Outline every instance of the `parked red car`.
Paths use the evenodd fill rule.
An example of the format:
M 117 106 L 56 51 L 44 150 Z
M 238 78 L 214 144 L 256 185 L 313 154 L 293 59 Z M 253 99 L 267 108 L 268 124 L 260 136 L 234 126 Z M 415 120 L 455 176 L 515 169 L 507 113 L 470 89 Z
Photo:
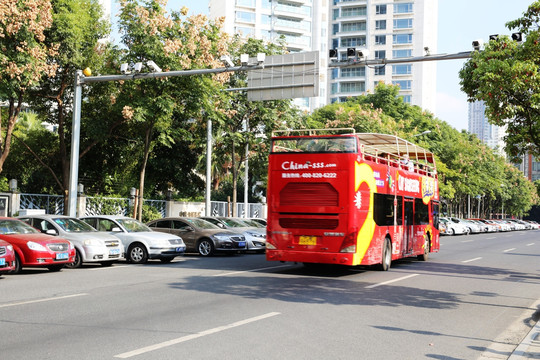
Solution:
M 0 240 L 0 275 L 11 272 L 15 266 L 15 254 L 12 245 L 6 241 Z
M 11 218 L 0 217 L 0 239 L 5 241 L 12 245 L 15 253 L 15 257 L 13 273 L 19 273 L 22 267 L 45 267 L 52 271 L 59 271 L 67 264 L 75 261 L 75 250 L 72 244 L 67 240 L 49 235 L 43 234 L 29 225 L 19 220 Z

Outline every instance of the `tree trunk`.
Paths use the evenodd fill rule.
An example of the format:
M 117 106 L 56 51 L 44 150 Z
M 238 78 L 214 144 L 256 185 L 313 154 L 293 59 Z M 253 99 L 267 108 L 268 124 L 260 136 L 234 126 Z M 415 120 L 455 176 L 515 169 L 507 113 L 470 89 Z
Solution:
M 138 213 L 138 220 L 142 222 L 142 214 L 144 194 L 145 173 L 147 162 L 149 157 L 150 149 L 150 145 L 151 139 L 150 139 L 153 127 L 151 126 L 147 128 L 145 136 L 145 144 L 144 148 L 143 161 L 141 165 L 140 176 L 139 192 Z
M 232 146 L 232 157 L 233 185 L 232 183 L 233 191 L 232 212 L 232 216 L 235 217 L 237 216 L 236 212 L 237 208 L 236 203 L 237 205 L 237 188 L 236 190 L 237 184 L 237 173 L 235 157 L 235 145 L 233 141 Z

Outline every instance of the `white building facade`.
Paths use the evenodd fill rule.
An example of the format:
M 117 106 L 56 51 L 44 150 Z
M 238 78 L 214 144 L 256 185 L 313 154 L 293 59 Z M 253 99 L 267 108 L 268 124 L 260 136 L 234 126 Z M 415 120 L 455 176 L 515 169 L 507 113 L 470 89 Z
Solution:
M 363 48 L 369 51 L 368 59 L 379 58 L 391 59 L 423 56 L 427 47 L 432 54 L 437 52 L 437 30 L 438 0 L 240 0 L 209 0 L 209 13 L 211 18 L 225 16 L 224 32 L 272 41 L 282 35 L 285 37 L 289 52 L 320 51 L 319 88 L 319 97 L 299 100 L 301 107 L 310 111 L 331 102 L 344 101 L 349 97 L 371 92 L 380 81 L 401 86 L 400 94 L 407 102 L 435 112 L 436 78 L 436 62 L 420 62 L 371 67 L 360 65 L 329 69 L 329 49 L 338 49 L 340 59 L 346 59 L 347 48 Z
M 489 123 L 489 122 L 485 114 L 485 103 L 482 101 L 476 101 L 468 104 L 468 131 L 473 134 L 476 134 L 479 139 L 491 148 L 496 150 L 499 154 L 505 157 L 504 148 L 504 137 L 506 133 L 504 128 Z
M 380 66 L 369 66 L 359 65 L 352 67 L 330 69 L 329 84 L 330 93 L 328 99 L 330 103 L 345 101 L 348 97 L 360 95 L 367 91 L 372 92 L 379 81 L 400 86 L 400 94 L 407 103 L 419 106 L 432 112 L 436 110 L 436 61 L 407 63 L 406 58 L 425 56 L 427 53 L 436 54 L 437 49 L 438 7 L 438 0 L 355 0 L 333 0 L 331 6 L 332 15 L 329 40 L 331 49 L 338 49 L 338 60 L 347 60 L 347 48 L 367 49 L 368 54 L 367 59 L 403 59 L 403 63 Z

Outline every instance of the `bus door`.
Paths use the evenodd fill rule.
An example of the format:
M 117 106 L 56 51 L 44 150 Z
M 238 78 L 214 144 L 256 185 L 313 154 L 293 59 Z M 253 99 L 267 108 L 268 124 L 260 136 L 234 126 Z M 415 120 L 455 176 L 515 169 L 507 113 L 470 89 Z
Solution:
M 412 252 L 414 236 L 413 229 L 414 207 L 414 199 L 410 198 L 404 198 L 404 251 L 406 255 Z

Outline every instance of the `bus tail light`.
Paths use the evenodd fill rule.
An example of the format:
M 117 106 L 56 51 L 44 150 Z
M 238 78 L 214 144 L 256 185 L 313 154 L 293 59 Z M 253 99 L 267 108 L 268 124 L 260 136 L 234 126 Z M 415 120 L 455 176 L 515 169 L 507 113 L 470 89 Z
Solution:
M 356 228 L 355 230 L 347 235 L 344 240 L 341 246 L 340 252 L 343 253 L 355 253 L 356 251 L 356 242 L 357 233 Z

